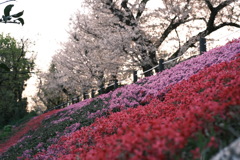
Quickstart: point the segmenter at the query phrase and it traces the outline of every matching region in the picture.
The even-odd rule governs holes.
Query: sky
[[[30,46],[33,51],[37,54],[36,62],[38,67],[46,71],[47,67],[46,62],[49,62],[50,58],[60,46],[59,43],[67,40],[68,35],[66,31],[68,30],[68,26],[70,17],[79,9],[81,9],[81,0],[67,0],[69,1],[59,0],[17,0],[16,2],[12,2],[1,5],[1,12],[7,4],[14,4],[14,6],[11,13],[17,13],[20,11],[24,10],[24,14],[23,17],[25,21],[24,27],[20,25],[14,24],[0,24],[0,32],[6,33],[4,34],[11,33],[9,34],[17,39],[30,39],[28,40],[36,45],[34,46]]]

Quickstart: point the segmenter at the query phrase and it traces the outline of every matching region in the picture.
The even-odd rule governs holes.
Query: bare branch
[[[144,11],[147,3],[149,0],[142,0],[140,4],[139,5],[138,11],[137,12],[136,19],[139,19]]]
[[[236,1],[238,0],[227,0],[219,4],[216,8],[217,11],[219,11],[223,9],[223,8]]]
[[[179,49],[181,47],[181,43],[179,34],[178,33],[177,29],[174,30],[177,36],[179,43]]]
[[[13,1],[17,1],[15,0],[6,0],[8,1],[1,2],[0,5],[6,3]]]
[[[210,11],[213,11],[214,7],[213,6],[209,0],[205,0],[205,2],[207,5]]]
[[[0,23],[6,23],[4,24],[8,23],[17,24],[22,24],[20,22],[10,21],[6,22],[0,21]]]
[[[223,23],[222,23],[217,26],[215,26],[215,30],[217,30],[226,26],[230,26],[238,28],[240,28],[240,25],[235,23],[229,22],[225,22]]]
[[[209,30],[208,28],[203,31],[198,33],[197,35],[192,37],[187,41],[186,41],[184,45],[175,52],[169,59],[175,58],[175,57],[183,55],[188,49],[189,47],[190,49],[190,46],[194,45],[201,37],[205,37],[215,31],[226,26],[231,26],[235,27],[240,28],[240,25],[235,23],[227,22],[223,23],[222,23],[219,25],[214,27]]]

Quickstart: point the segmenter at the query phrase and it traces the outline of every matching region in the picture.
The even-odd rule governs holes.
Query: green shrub
[[[4,125],[3,131],[6,132],[11,132],[12,130],[12,126],[10,125],[6,125],[5,127]]]
[[[10,136],[10,135],[12,131],[12,126],[10,125],[6,125],[6,127],[5,125],[0,133],[0,140],[2,140],[6,139],[6,137]]]

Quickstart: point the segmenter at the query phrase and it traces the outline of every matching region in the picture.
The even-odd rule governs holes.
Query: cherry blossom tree
[[[73,83],[71,85],[75,86],[79,86],[83,90],[87,90],[90,88],[97,87],[104,86],[105,82],[109,81],[113,75],[115,78],[117,73],[121,66],[122,56],[116,56],[115,52],[119,52],[117,48],[113,49],[110,44],[107,45],[108,42],[103,42],[103,38],[99,36],[101,34],[96,34],[97,37],[93,37],[83,32],[80,38],[78,33],[74,32],[72,36],[69,41],[63,44],[63,48],[53,57],[54,62],[56,66],[66,77],[70,78]],[[107,43],[103,46],[102,43]]]
[[[97,39],[101,41],[101,46],[109,49],[109,53],[113,49],[117,56],[123,56],[131,61],[133,65],[138,65],[145,71],[158,64],[157,59],[170,50],[173,54],[168,56],[170,59],[183,54],[197,42],[201,37],[205,37],[215,31],[227,26],[240,27],[238,22],[240,12],[238,2],[235,0],[229,0],[225,1],[215,0],[194,1],[190,0],[174,0],[162,1],[163,4],[156,9],[152,9],[148,6],[149,0],[138,0],[134,1],[122,0],[98,0],[94,1],[90,0],[85,0],[85,7],[89,9],[87,15],[80,13],[81,12],[76,13],[76,17],[71,20],[71,29],[70,34],[77,39],[83,35],[81,34],[86,34],[95,40]],[[145,76],[151,75],[151,72],[146,72]],[[115,49],[119,50],[117,53]]]
[[[39,86],[39,96],[46,106],[52,106],[61,99],[66,101],[75,97],[78,95],[82,97],[86,93],[90,93],[93,89],[95,94],[100,94],[100,88],[106,88],[110,85],[113,85],[115,80],[125,79],[133,71],[130,71],[136,67],[132,63],[130,57],[122,52],[122,45],[115,46],[121,41],[125,46],[130,41],[118,36],[126,34],[126,32],[121,33],[121,30],[115,27],[111,28],[104,26],[101,24],[94,21],[86,15],[77,14],[70,23],[69,38],[67,42],[62,43],[62,48],[53,57],[51,65],[51,68],[48,73],[42,73],[38,76],[42,78],[42,82]],[[106,37],[108,36],[112,36],[117,35],[114,40]],[[92,25],[94,24],[97,29],[88,28]],[[47,103],[51,101],[51,105]],[[127,38],[127,35],[123,36]],[[50,91],[54,89],[54,92]],[[59,98],[60,94],[62,98]]]
[[[102,24],[106,26],[116,27],[129,34],[127,38],[123,37],[123,39],[128,40],[131,45],[127,47],[121,44],[117,45],[122,45],[123,49],[127,54],[132,56],[134,52],[133,60],[137,61],[141,64],[141,68],[145,71],[157,64],[157,60],[162,53],[171,48],[173,55],[168,55],[170,59],[182,55],[198,41],[200,37],[205,37],[215,31],[227,26],[236,27],[240,27],[239,20],[239,16],[240,12],[239,7],[239,2],[236,0],[205,0],[201,1],[185,0],[163,0],[162,5],[155,9],[152,9],[147,5],[152,1],[148,0],[136,0],[132,1],[124,0],[85,0],[85,6],[90,10],[88,10],[91,15],[96,16],[96,21],[102,21]],[[89,32],[94,29],[95,25],[89,26]],[[106,36],[111,40],[115,38],[115,36]],[[169,43],[174,44],[169,46]]]
[[[131,1],[125,0],[85,0],[84,7],[86,12],[79,11],[74,15],[70,21],[69,30],[69,38],[67,42],[62,43],[62,47],[54,57],[52,63],[55,67],[57,72],[53,76],[45,75],[48,83],[45,82],[45,88],[59,88],[55,95],[60,95],[60,93],[70,98],[74,95],[81,95],[85,92],[89,92],[93,87],[96,91],[100,87],[106,86],[115,79],[124,79],[130,72],[125,72],[134,69],[142,69],[144,72],[158,64],[158,58],[172,59],[189,52],[194,49],[196,53],[196,44],[201,37],[205,37],[216,31],[220,31],[220,29],[225,27],[240,28],[239,20],[240,10],[239,0],[204,0],[200,1],[186,0],[162,0],[162,4],[157,7],[152,8],[150,0],[135,0]],[[146,72],[145,76],[151,75],[151,72]]]
[[[67,92],[63,92],[66,90],[62,85],[62,83],[60,83],[62,77],[56,69],[55,65],[53,64],[51,64],[51,65],[48,72],[37,71],[36,74],[37,74],[39,83],[38,84],[38,90],[36,95],[33,99],[34,103],[35,101],[36,106],[42,106],[39,108],[44,108],[51,109],[56,106],[68,100],[68,96],[69,96]]]

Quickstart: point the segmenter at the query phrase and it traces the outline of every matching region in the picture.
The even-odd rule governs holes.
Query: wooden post
[[[94,90],[92,88],[91,93],[91,98],[94,98],[95,94],[94,96]]]
[[[104,88],[102,84],[99,91],[99,95],[104,93]]]
[[[138,77],[137,76],[137,71],[133,71],[133,81],[134,83],[137,82]]]
[[[75,98],[72,98],[72,104],[76,103],[75,102],[75,100],[74,102]]]
[[[116,78],[114,81],[114,89],[117,89],[118,87],[118,80]]]
[[[159,64],[158,68],[159,72],[162,72],[164,70],[164,66],[163,62],[164,64],[164,59],[159,59]]]
[[[67,97],[66,106],[66,108],[69,104],[69,99]]]
[[[206,38],[200,38],[200,54],[203,54],[204,51],[205,53],[207,49],[206,48]]]
[[[87,99],[86,94],[87,93],[83,92],[83,98],[84,100]]]

